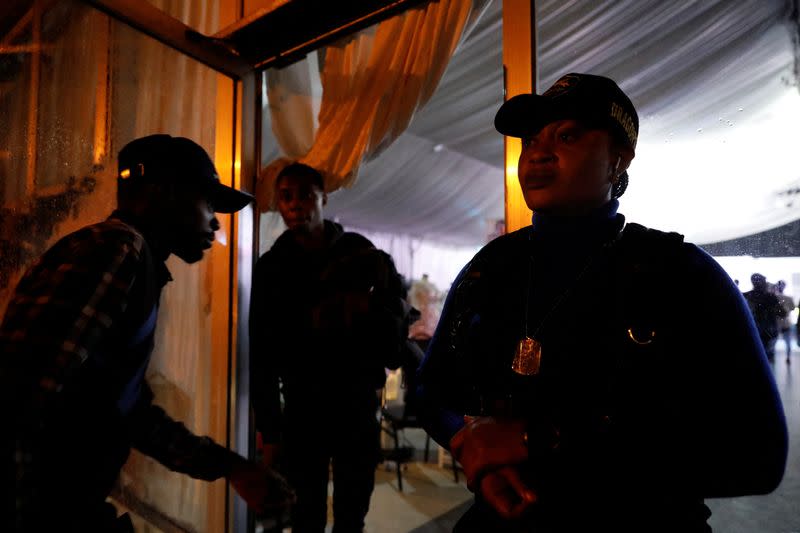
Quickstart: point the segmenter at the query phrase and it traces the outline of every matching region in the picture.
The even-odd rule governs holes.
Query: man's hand
[[[295,496],[285,479],[272,469],[254,462],[242,459],[235,462],[230,474],[229,480],[236,491],[245,501],[247,505],[258,513],[283,509],[294,503]]]
[[[467,424],[450,440],[450,451],[463,468],[467,479],[468,486],[473,492],[476,488],[476,483],[483,474],[507,466],[517,465],[528,459],[528,450],[524,439],[525,429],[525,423],[520,420],[501,420],[490,417],[467,418]]]
[[[516,467],[506,466],[494,471],[488,472],[479,481],[479,491],[485,502],[492,506],[499,515],[505,519],[518,519],[537,501],[537,495],[522,480]]]
[[[264,466],[271,468],[275,468],[275,466],[278,462],[281,454],[281,445],[277,444],[268,443],[264,443],[261,448],[262,454],[262,461]]]
[[[261,432],[256,432],[256,448],[262,453],[262,461],[265,466],[270,468],[275,469],[277,464],[280,462],[282,453],[282,445],[276,442],[269,443],[264,441]]]

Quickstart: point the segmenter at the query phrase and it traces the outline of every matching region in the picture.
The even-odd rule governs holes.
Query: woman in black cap
[[[457,532],[710,531],[704,498],[767,493],[782,479],[787,451],[786,424],[775,384],[743,297],[721,268],[708,255],[676,234],[663,233],[627,222],[616,210],[627,185],[627,168],[635,154],[639,120],[630,99],[607,77],[569,73],[542,95],[518,95],[502,105],[494,121],[498,132],[523,139],[518,178],[528,207],[534,211],[532,225],[490,242],[466,265],[454,283],[419,377],[428,431],[461,462],[477,501],[455,528]],[[729,332],[722,338],[705,335],[708,330]]]

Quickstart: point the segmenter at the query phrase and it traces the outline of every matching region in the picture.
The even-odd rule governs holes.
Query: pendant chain
[[[613,245],[619,241],[622,235],[622,227],[614,238],[603,244],[598,251],[592,253],[581,270],[567,289],[562,292],[541,320],[532,335],[529,335],[529,322],[530,296],[532,285],[534,262],[532,254],[528,256],[530,264],[528,271],[525,311],[524,312],[524,330],[525,338],[530,338],[535,339],[553,313],[558,309],[561,304],[573,291],[588,271],[598,257],[604,252],[610,249]]]

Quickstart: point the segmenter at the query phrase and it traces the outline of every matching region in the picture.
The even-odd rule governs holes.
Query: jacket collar
[[[146,220],[133,214],[119,210],[115,210],[108,218],[118,220],[131,227],[141,234],[149,250],[153,260],[157,278],[158,286],[163,287],[168,283],[174,280],[171,274],[165,263],[165,259],[160,259],[154,255],[153,248],[154,238],[152,237],[156,232],[155,228]]]

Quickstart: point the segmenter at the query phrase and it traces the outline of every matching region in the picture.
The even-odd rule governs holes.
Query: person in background
[[[774,362],[775,347],[779,332],[779,321],[786,317],[786,312],[779,299],[768,284],[765,276],[759,273],[755,273],[751,275],[752,290],[744,293],[744,297],[748,304],[767,357],[770,362]]]
[[[223,185],[206,151],[189,139],[155,134],[131,141],[118,153],[118,207],[107,220],[82,229],[61,239],[28,270],[16,289],[0,329],[0,381],[6,427],[2,439],[5,464],[12,467],[6,494],[15,494],[14,514],[4,514],[4,531],[29,532],[133,531],[128,515],[119,517],[107,498],[132,446],[172,469],[206,481],[226,477],[250,506],[259,511],[289,505],[293,495],[279,475],[213,442],[209,437],[197,437],[155,405],[145,375],[153,348],[161,290],[172,279],[164,261],[173,254],[190,264],[201,260],[220,226],[214,212],[235,213],[251,201],[251,196]]]
[[[795,308],[795,304],[792,297],[784,293],[786,286],[785,280],[780,280],[775,284],[776,295],[786,315],[779,319],[779,333],[785,342],[786,352],[786,363],[790,365],[791,359],[792,333],[791,314]]]
[[[411,305],[420,312],[420,319],[415,322],[411,325],[409,335],[413,339],[424,349],[432,336],[434,332],[439,319],[440,293],[435,284],[430,281],[428,274],[423,274],[422,278],[413,282],[408,296],[408,300]]]
[[[703,499],[771,492],[783,477],[787,451],[787,426],[772,374],[752,319],[740,292],[714,259],[676,234],[659,232],[627,221],[618,211],[638,137],[638,117],[632,102],[613,80],[601,76],[573,73],[562,77],[542,95],[520,94],[501,105],[494,126],[504,135],[522,138],[518,175],[525,202],[534,212],[531,225],[491,241],[465,266],[454,283],[418,378],[422,414],[427,431],[461,463],[476,501],[458,523],[454,532],[707,532],[709,512]],[[709,330],[727,332],[723,337],[706,335]]]
[[[251,393],[256,425],[261,437],[264,461],[268,466],[277,464],[282,451],[287,476],[298,496],[291,515],[293,533],[323,533],[326,524],[329,469],[332,463],[334,489],[333,512],[335,533],[361,532],[374,486],[375,468],[380,459],[378,410],[380,390],[386,381],[385,367],[396,369],[404,361],[411,307],[401,298],[405,290],[391,258],[360,234],[344,231],[340,225],[323,218],[323,208],[327,200],[322,175],[314,168],[294,162],[280,171],[275,184],[278,210],[288,228],[260,259],[255,268],[250,317],[251,367]]]

